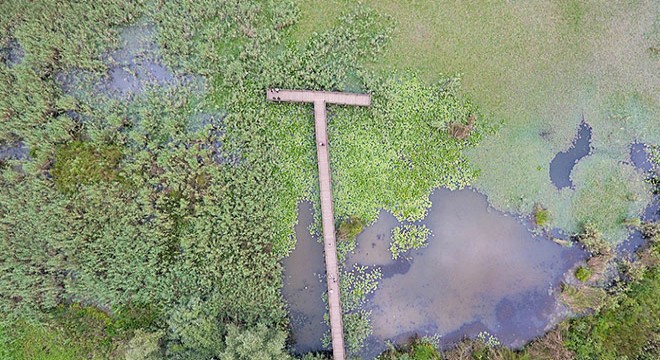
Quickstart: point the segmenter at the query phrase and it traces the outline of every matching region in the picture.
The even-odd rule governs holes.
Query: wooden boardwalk
[[[326,110],[326,103],[362,106],[370,106],[371,99],[369,94],[359,94],[311,91],[268,89],[267,94],[268,100],[277,101],[313,103],[314,107],[315,128],[319,176],[322,222],[327,282],[332,345],[334,360],[345,360],[345,352],[340,294],[338,263],[336,249],[335,227],[331,183],[331,172],[329,162]]]

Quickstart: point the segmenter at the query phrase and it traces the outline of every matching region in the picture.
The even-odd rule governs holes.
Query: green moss
[[[122,157],[122,153],[119,147],[111,145],[96,145],[88,142],[80,141],[74,141],[58,147],[55,157],[55,161],[52,172],[55,184],[59,190],[66,192],[74,191],[79,186],[92,184],[103,181],[106,182],[111,182],[119,179],[119,163]]]

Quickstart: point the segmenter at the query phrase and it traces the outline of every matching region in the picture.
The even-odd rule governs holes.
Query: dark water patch
[[[201,79],[189,75],[175,74],[173,70],[164,65],[160,50],[156,42],[156,33],[154,25],[143,22],[124,28],[121,33],[121,42],[118,48],[107,55],[105,61],[109,67],[107,75],[101,83],[99,90],[122,97],[141,93],[149,87],[170,87],[194,85],[201,86]]]
[[[640,249],[646,242],[646,240],[640,230],[633,230],[625,241],[624,241],[617,246],[616,251],[619,256],[627,256],[631,258],[635,258],[636,251]]]
[[[377,268],[379,268],[384,279],[390,278],[396,275],[402,275],[407,273],[410,269],[414,260],[413,258],[403,257],[399,257],[394,263],[380,266]]]
[[[347,267],[350,268],[355,264],[371,266],[391,266],[395,264],[390,253],[389,248],[393,229],[401,224],[397,220],[392,214],[385,211],[381,211],[377,222],[367,227],[358,235],[357,240],[358,245],[355,250],[347,259]]]
[[[0,59],[10,68],[11,68],[17,65],[22,61],[25,56],[24,50],[18,41],[14,39],[10,39],[0,50]]]
[[[633,143],[630,148],[630,159],[633,165],[640,170],[644,172],[651,172],[654,170],[654,166],[651,160],[645,144],[641,143]]]
[[[646,145],[641,143],[632,143],[630,149],[630,160],[633,165],[642,172],[646,173],[649,178],[656,177],[658,169],[651,160],[651,155]],[[619,244],[616,249],[617,254],[621,256],[626,256],[634,259],[636,251],[643,247],[647,241],[642,234],[640,230],[634,229],[630,234],[627,240]],[[654,222],[660,220],[660,195],[655,193],[651,202],[644,211],[640,219],[644,222]]]
[[[7,159],[21,160],[26,159],[29,155],[29,150],[24,143],[20,142],[15,144],[0,145],[0,160],[9,160]]]
[[[295,352],[300,353],[324,350],[321,340],[325,332],[329,329],[323,318],[326,310],[326,306],[322,298],[326,289],[324,261],[323,254],[323,244],[318,242],[316,237],[311,234],[309,229],[313,222],[312,203],[304,202],[299,205],[298,223],[295,227],[296,241],[296,248],[288,257],[283,260],[284,274],[284,286],[282,292],[283,296],[287,302],[290,313],[292,340]]]
[[[550,164],[550,177],[553,184],[559,189],[566,188],[566,187],[573,188],[573,184],[570,178],[571,173],[573,168],[578,161],[589,154],[591,150],[591,142],[592,128],[583,120],[581,123],[576,137],[572,145],[567,151],[557,153]]]
[[[204,89],[204,81],[202,77],[177,72],[165,65],[161,52],[156,40],[156,30],[154,25],[147,22],[143,21],[121,29],[119,46],[103,56],[102,60],[108,68],[104,75],[86,71],[73,69],[56,74],[56,81],[66,93],[82,96],[96,96],[100,95],[123,99],[129,98],[140,94],[149,89],[171,89],[179,87],[188,87],[193,91],[201,93]]]
[[[405,273],[392,273],[390,277],[382,279],[377,290],[370,298],[366,308],[372,311],[373,336],[369,340],[362,357],[371,358],[386,349],[386,341],[403,341],[413,333],[420,336],[473,337],[484,330],[493,335],[506,346],[517,347],[542,334],[557,321],[561,308],[555,294],[564,275],[576,262],[586,259],[586,254],[579,247],[565,248],[530,232],[531,224],[490,208],[484,195],[469,190],[453,191],[439,189],[431,196],[432,208],[422,222],[434,233],[427,247],[408,255],[411,259]],[[380,230],[366,229],[358,238],[360,252],[349,257],[348,261],[365,265],[376,265],[386,268],[394,263],[389,252],[389,233],[398,223],[389,214],[381,213],[381,217],[373,227]]]

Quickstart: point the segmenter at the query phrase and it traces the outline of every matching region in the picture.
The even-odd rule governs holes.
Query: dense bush
[[[584,266],[580,266],[575,272],[575,277],[579,280],[583,282],[584,282],[588,281],[591,277],[592,274],[589,268]]]

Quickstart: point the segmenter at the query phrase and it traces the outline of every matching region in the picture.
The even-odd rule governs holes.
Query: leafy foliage
[[[660,271],[656,268],[649,272],[642,281],[632,286],[629,292],[622,296],[617,303],[597,314],[574,320],[567,341],[567,347],[575,352],[577,359],[595,359],[634,358],[643,354],[648,343],[657,340],[657,332],[660,321],[660,306],[657,300],[660,295]],[[652,354],[647,352],[647,356]]]
[[[150,309],[139,307],[126,308],[112,316],[91,306],[82,306],[78,304],[61,305],[45,316],[40,323],[29,322],[21,320],[12,324],[12,340],[0,344],[0,352],[6,351],[5,358],[18,360],[23,359],[72,359],[77,358],[106,359],[116,352],[125,353],[127,357],[141,347],[143,355],[148,348],[153,355],[157,355],[159,351],[158,342],[160,335],[156,333],[148,334],[143,329],[149,329],[155,325],[153,315]],[[150,340],[151,346],[145,346],[145,340]],[[2,331],[7,331],[6,325],[1,325]]]
[[[379,355],[378,360],[439,360],[443,358],[437,348],[437,346],[432,339],[415,337],[405,346],[398,348],[391,347],[391,349]]]
[[[125,354],[152,356],[158,343],[168,358],[206,358],[223,353],[244,354],[243,343],[266,331],[278,341],[263,344],[268,354],[281,346],[278,333],[286,328],[287,318],[279,290],[282,281],[280,259],[292,250],[297,201],[316,198],[316,166],[311,115],[305,105],[269,104],[263,97],[267,86],[371,92],[374,106],[365,110],[330,106],[330,136],[337,217],[373,220],[381,207],[407,219],[421,218],[428,207],[428,193],[437,186],[457,188],[467,185],[476,175],[462,151],[476,144],[489,127],[481,114],[467,139],[459,141],[448,134],[447,123],[465,123],[477,109],[461,95],[458,80],[451,79],[430,87],[412,73],[388,75],[368,72],[364,64],[377,55],[391,34],[391,21],[359,4],[349,10],[337,25],[303,43],[291,42],[287,35],[299,12],[290,1],[127,2],[117,0],[100,4],[15,1],[1,4],[2,45],[18,44],[26,55],[16,64],[0,61],[0,143],[25,145],[31,155],[1,168],[0,183],[0,311],[6,324],[42,322],[63,303],[88,303],[107,311],[110,319],[132,303],[156,310],[158,327],[142,329],[133,340],[123,339]],[[206,77],[205,94],[183,84],[164,88],[152,87],[131,97],[117,98],[96,86],[108,73],[105,54],[118,44],[119,28],[145,16],[153,20],[164,60],[179,74],[187,72]],[[368,314],[357,310],[369,292],[374,291],[377,277],[357,270],[355,275],[346,275],[347,335],[353,350],[358,348],[368,332]],[[105,332],[133,329],[130,321],[117,325],[112,319]],[[67,337],[47,328],[53,338]]]
[[[247,360],[289,359],[290,357],[284,349],[286,337],[286,332],[270,329],[262,324],[250,329],[242,329],[234,325],[229,325],[225,341],[225,350],[219,354],[219,358],[224,359]]]

